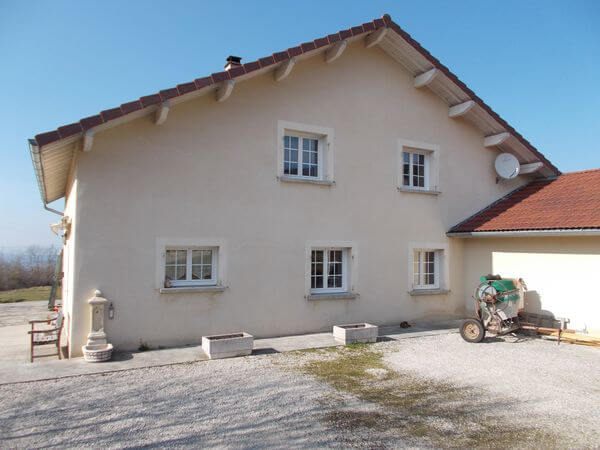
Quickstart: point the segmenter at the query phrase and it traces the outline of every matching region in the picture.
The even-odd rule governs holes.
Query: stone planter
[[[110,360],[112,355],[113,348],[112,344],[109,343],[101,348],[95,349],[88,348],[87,345],[82,347],[85,362],[102,362]]]
[[[206,336],[202,336],[202,349],[210,359],[215,359],[251,355],[253,348],[253,343],[254,339],[252,335],[243,332],[229,334]]]
[[[378,333],[378,326],[366,323],[338,325],[333,327],[333,335],[335,340],[346,345],[353,343],[371,343],[377,341]]]

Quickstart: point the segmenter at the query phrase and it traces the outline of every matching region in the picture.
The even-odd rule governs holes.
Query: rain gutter
[[[44,174],[43,167],[41,162],[40,149],[37,143],[34,139],[29,139],[29,148],[36,177],[39,189],[41,196],[44,209],[48,211],[56,214],[61,216],[65,215],[63,213],[57,210],[47,206],[46,199],[46,191],[44,181]]]
[[[540,237],[563,236],[600,236],[600,228],[580,228],[578,229],[558,229],[536,230],[524,230],[502,231],[460,232],[449,232],[445,234],[449,237],[472,238],[511,237]]]

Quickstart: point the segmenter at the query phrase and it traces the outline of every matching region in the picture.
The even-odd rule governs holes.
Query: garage
[[[554,179],[535,181],[517,190],[456,226],[447,234],[452,237],[462,239],[464,246],[464,282],[468,293],[478,285],[480,275],[498,274],[505,278],[522,278],[528,287],[524,297],[524,310],[537,316],[568,320],[568,327],[581,333],[600,336],[600,290],[596,284],[600,275],[600,169],[563,174]],[[467,297],[467,309],[473,311],[473,301]]]

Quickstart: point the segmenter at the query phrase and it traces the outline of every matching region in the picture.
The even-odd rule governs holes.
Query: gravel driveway
[[[141,446],[314,448],[319,447],[452,447],[468,441],[472,446],[493,447],[495,442],[486,439],[501,426],[510,432],[500,440],[503,447],[592,447],[600,444],[600,351],[595,348],[565,345],[539,340],[510,338],[482,344],[467,344],[456,334],[379,343],[359,348],[338,348],[211,361],[15,385],[0,386],[0,448],[52,446],[71,447],[124,447]],[[520,438],[512,440],[512,429],[520,431]],[[435,440],[434,435],[446,436],[445,440]]]
[[[392,368],[409,373],[421,378],[431,379],[465,389],[479,391],[483,400],[480,404],[493,399],[500,405],[506,401],[510,402],[510,407],[500,409],[497,413],[512,422],[562,434],[571,442],[580,444],[571,447],[600,446],[600,349],[531,338],[506,336],[502,338],[489,337],[483,344],[475,345],[448,335],[414,340],[410,347],[401,347],[384,357]]]

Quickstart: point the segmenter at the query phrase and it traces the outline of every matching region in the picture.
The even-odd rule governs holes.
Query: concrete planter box
[[[366,323],[338,325],[333,327],[333,335],[335,340],[346,345],[353,343],[371,343],[377,341],[378,333],[378,326]]]
[[[253,348],[253,336],[244,332],[236,333],[220,335],[204,336],[202,338],[202,349],[210,359],[215,359],[251,355]]]

